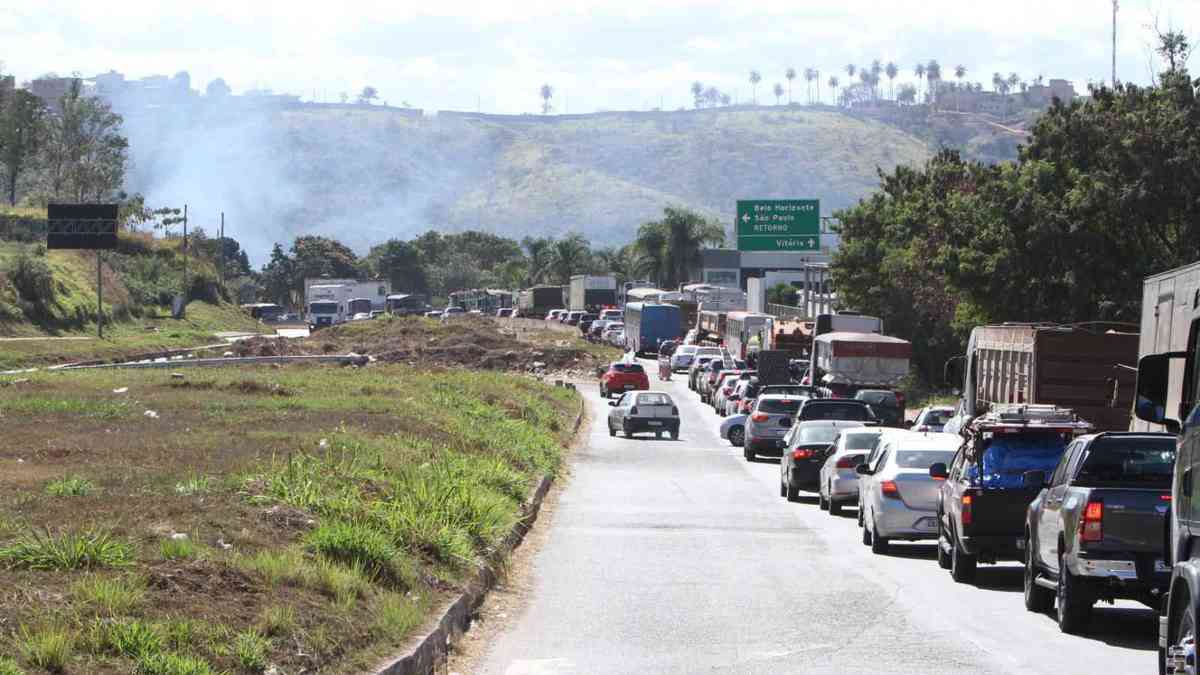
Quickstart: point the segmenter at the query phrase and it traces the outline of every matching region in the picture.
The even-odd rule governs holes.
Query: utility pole
[[[1117,83],[1116,74],[1116,54],[1117,32],[1117,13],[1119,8],[1119,4],[1118,0],[1112,0],[1112,55],[1111,86],[1115,89]]]
[[[188,280],[188,206],[185,202],[183,218],[183,251],[184,257],[183,270],[184,274],[183,295],[183,303],[186,308],[187,298],[189,290]]]
[[[102,283],[102,250],[96,249],[97,265],[97,323],[98,339],[103,339],[103,322]]]
[[[225,270],[226,264],[225,253],[226,249],[225,234],[225,222],[224,213],[221,211],[220,230],[220,267],[219,276],[221,284],[224,285],[225,281]]]

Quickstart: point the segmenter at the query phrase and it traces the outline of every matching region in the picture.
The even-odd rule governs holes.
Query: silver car
[[[955,410],[953,406],[927,406],[920,411],[914,420],[911,430],[917,432],[923,432],[942,433],[946,423],[954,414]]]
[[[899,429],[888,427],[879,427],[879,434],[870,449],[864,462],[868,468],[873,470],[876,466],[880,457],[886,441],[893,438],[909,436],[912,432],[905,429]],[[860,477],[857,482],[858,492],[858,502],[861,506],[858,510],[858,526],[863,528],[863,511],[861,507],[865,482],[861,479],[861,475],[855,466],[856,472]]]
[[[691,364],[698,347],[694,345],[685,344],[678,347],[671,357],[670,364],[673,372],[677,372],[686,371]]]
[[[864,523],[862,543],[870,545],[875,554],[886,553],[891,539],[912,541],[937,539],[937,508],[939,481],[929,475],[929,466],[938,463],[950,463],[962,441],[958,436],[947,434],[913,434],[903,437],[897,437],[885,440],[875,470],[860,465],[861,510]]]
[[[746,422],[745,429],[744,456],[747,461],[754,461],[758,455],[781,456],[785,443],[785,436],[792,426],[803,399],[796,397],[777,395],[767,395],[758,398]]]
[[[860,428],[842,432],[836,440],[834,450],[822,466],[820,474],[819,495],[819,505],[822,510],[827,510],[833,515],[840,515],[843,505],[857,504],[859,495],[857,466],[865,462],[869,452],[879,440],[881,428]]]
[[[745,435],[745,423],[748,418],[748,414],[737,414],[726,417],[722,422],[719,428],[721,438],[729,440],[730,444],[736,447],[743,446]]]

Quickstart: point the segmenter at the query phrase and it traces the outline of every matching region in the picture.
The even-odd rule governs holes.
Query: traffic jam
[[[713,310],[660,300],[627,304],[620,316],[610,309],[603,320],[620,324],[626,355],[599,375],[598,392],[610,402],[606,428],[610,435],[680,438],[680,410],[668,393],[651,389],[651,370],[659,382],[677,378],[714,413],[719,436],[751,462],[778,462],[778,496],[790,502],[814,501],[819,509],[836,517],[854,508],[863,546],[882,556],[912,541],[935,545],[937,565],[959,584],[975,581],[980,564],[1023,564],[1023,601],[1027,611],[1051,615],[1063,633],[1085,635],[1093,629],[1097,604],[1132,600],[1160,613],[1163,635],[1183,633],[1173,645],[1161,640],[1160,661],[1166,672],[1194,672],[1194,603],[1183,602],[1172,619],[1167,598],[1173,582],[1171,558],[1164,541],[1170,519],[1177,436],[1170,431],[1131,431],[1138,419],[1163,421],[1162,407],[1145,414],[1145,384],[1136,375],[1113,379],[1113,363],[1138,363],[1138,336],[1104,327],[1015,324],[974,328],[966,354],[946,365],[948,376],[961,383],[959,399],[910,410],[901,386],[909,372],[911,343],[886,335],[879,319],[850,312],[823,314],[805,323],[739,310]]]

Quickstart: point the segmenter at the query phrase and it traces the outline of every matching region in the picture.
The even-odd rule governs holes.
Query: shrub
[[[164,641],[161,632],[154,626],[135,620],[96,620],[91,627],[91,642],[100,651],[136,659],[150,657],[162,652]]]
[[[144,581],[139,577],[105,577],[94,575],[88,575],[74,582],[71,586],[71,594],[78,601],[100,609],[109,615],[117,615],[126,613],[141,603],[145,594]]]
[[[199,658],[171,653],[159,653],[138,659],[134,673],[138,675],[214,675],[212,668],[207,662]]]
[[[40,533],[33,531],[15,543],[0,549],[0,564],[5,564],[12,568],[53,571],[127,566],[134,561],[134,548],[131,544],[114,539],[108,532],[91,531],[80,533],[65,533],[54,535],[47,531]]]
[[[14,661],[10,658],[6,657],[0,657],[0,675],[26,675],[25,671]]]
[[[382,599],[376,612],[375,622],[372,627],[372,631],[376,636],[393,638],[405,635],[413,628],[421,623],[424,617],[424,604],[417,599],[411,599],[403,594],[389,593]]]
[[[301,553],[291,549],[279,552],[267,551],[261,551],[251,556],[239,556],[234,560],[238,566],[261,577],[268,586],[274,587],[284,583],[298,584],[304,580],[308,564]]]
[[[32,631],[22,626],[18,642],[19,650],[26,661],[35,666],[54,673],[64,672],[74,650],[74,642],[69,632],[61,627],[45,627]]]
[[[357,566],[370,575],[390,583],[402,585],[406,588],[411,585],[414,574],[406,556],[396,548],[389,537],[365,524],[333,521],[324,523],[311,533],[308,538],[309,546],[321,556],[346,565]]]
[[[56,290],[52,272],[44,257],[36,257],[23,250],[15,260],[9,273],[9,277],[21,300],[39,316],[44,317],[50,315],[50,310],[56,302]]]
[[[310,567],[306,568],[306,583],[333,598],[340,605],[347,606],[369,594],[372,582],[358,565],[346,567],[325,559],[319,559]]]
[[[78,477],[67,477],[51,481],[47,484],[45,489],[47,494],[60,497],[71,496],[86,496],[92,493],[95,489],[95,485],[89,480]]]
[[[163,560],[169,560],[188,559],[196,557],[197,553],[197,545],[189,538],[170,538],[162,540],[159,547],[160,555]]]
[[[253,672],[260,672],[266,669],[267,663],[267,657],[270,647],[270,641],[255,630],[248,630],[237,634],[234,640],[234,654],[239,664],[243,669]]]
[[[191,496],[209,493],[211,486],[211,479],[207,476],[194,476],[175,484],[175,492],[182,496]]]
[[[258,624],[266,636],[275,637],[286,636],[294,632],[298,626],[295,610],[291,606],[281,605],[273,605],[264,609],[259,619]]]

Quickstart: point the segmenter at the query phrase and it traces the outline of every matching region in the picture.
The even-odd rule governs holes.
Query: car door
[[[614,427],[619,428],[623,422],[623,419],[626,413],[627,406],[633,394],[629,393],[624,393],[617,399],[616,404],[610,412],[610,417]]]
[[[942,483],[940,487],[940,500],[943,522],[946,533],[953,532],[953,527],[955,496],[955,492],[962,478],[965,462],[965,448],[960,448],[956,453],[948,471],[948,476]]]
[[[860,477],[860,484],[865,478],[866,484],[863,493],[868,499],[867,510],[864,514],[864,520],[873,519],[878,511],[882,506],[881,502],[882,496],[877,478],[875,474],[885,468],[889,457],[892,453],[891,443],[885,441],[871,474]]]
[[[1049,484],[1040,496],[1040,505],[1036,514],[1036,537],[1037,559],[1043,564],[1054,570],[1057,566],[1057,543],[1061,527],[1062,507],[1070,476],[1069,470],[1084,444],[1078,440],[1069,445],[1049,480]]]

